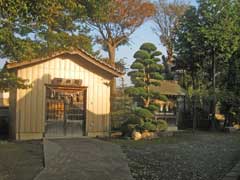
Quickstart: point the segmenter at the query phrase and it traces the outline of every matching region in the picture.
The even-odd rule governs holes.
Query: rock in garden
[[[240,129],[240,125],[238,124],[236,124],[232,127],[235,129],[239,130]]]
[[[151,133],[146,130],[142,133],[142,138],[144,139],[148,139],[151,135]]]
[[[147,131],[146,129],[142,134],[142,139],[150,139],[157,138],[158,137],[156,133]]]
[[[137,141],[138,140],[142,139],[142,136],[140,132],[134,131],[133,131],[132,135],[132,139]]]

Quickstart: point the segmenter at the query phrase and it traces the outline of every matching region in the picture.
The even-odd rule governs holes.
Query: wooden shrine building
[[[58,52],[48,57],[27,61],[7,63],[5,67],[10,71],[15,73],[18,77],[29,80],[32,88],[24,89],[12,89],[10,92],[9,105],[10,113],[10,136],[15,139],[21,140],[30,139],[39,139],[45,137],[62,137],[66,136],[70,137],[83,136],[108,136],[110,128],[110,82],[113,78],[122,76],[124,73],[106,63],[97,59],[86,52],[78,49]]]
[[[160,80],[160,86],[154,86],[150,88],[154,91],[160,92],[163,96],[164,95],[169,99],[166,101],[160,101],[158,100],[154,102],[159,105],[159,109],[155,114],[155,119],[162,119],[167,121],[168,125],[169,125],[168,130],[177,130],[178,128],[178,123],[181,119],[180,118],[180,114],[181,114],[183,110],[184,102],[183,100],[186,93],[186,91],[176,82],[178,81],[170,80]]]

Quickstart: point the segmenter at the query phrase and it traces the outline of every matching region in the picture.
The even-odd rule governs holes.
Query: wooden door
[[[83,136],[85,132],[86,107],[86,89],[84,88],[57,87],[47,87],[46,108],[46,120],[45,133],[45,137],[62,137],[66,136],[71,137]]]

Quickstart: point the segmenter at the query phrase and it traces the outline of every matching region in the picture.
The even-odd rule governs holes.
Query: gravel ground
[[[133,177],[138,180],[220,180],[225,174],[229,172],[234,165],[240,160],[240,134],[238,133],[230,134],[202,132],[198,132],[194,134],[188,133],[179,134],[173,137],[162,137],[158,139],[150,141],[140,141],[136,142],[129,140],[113,140],[114,143],[120,144],[127,156]]]
[[[42,170],[43,166],[43,159],[42,142],[40,141],[29,141],[15,142],[1,141],[0,139],[0,180],[31,180]]]

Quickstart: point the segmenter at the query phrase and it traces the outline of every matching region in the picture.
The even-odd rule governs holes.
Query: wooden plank
[[[98,132],[101,131],[101,125],[102,127],[101,120],[101,114],[100,109],[102,104],[101,103],[100,99],[103,94],[102,95],[101,88],[99,86],[99,80],[97,76],[95,77],[96,79],[95,88],[96,92],[95,96],[96,102],[96,112],[95,110],[96,117],[96,121],[97,127],[96,131]]]
[[[72,68],[73,75],[72,78],[75,79],[80,79],[78,75],[78,70],[77,66],[79,66],[73,61],[71,61],[73,68],[72,66],[73,70]]]
[[[52,60],[48,61],[49,63],[48,62],[49,66],[48,65],[49,69],[55,69],[55,66],[54,59],[50,59]]]
[[[60,59],[59,58],[55,58],[53,59],[55,68],[54,69],[55,73],[54,71],[54,77],[53,75],[52,79],[56,77],[58,77],[56,78],[60,77],[61,73],[60,74],[59,63]]]
[[[26,96],[28,92],[28,90],[20,89],[17,90],[18,94],[18,101],[17,99],[18,107],[18,130],[16,131],[21,132],[25,132],[29,129],[26,128],[28,127],[27,124],[27,120],[26,101],[27,101]],[[28,79],[27,75],[25,70],[23,69],[24,70],[19,70],[18,75],[20,77],[24,79]]]
[[[85,130],[85,135],[87,135],[89,130],[89,126],[88,115],[88,99],[87,98],[88,94],[88,90],[86,89],[84,92],[84,94],[85,98],[84,96],[85,100],[84,98],[85,104],[85,108],[84,106],[85,110],[85,128],[84,126]]]
[[[103,109],[104,103],[103,97],[104,95],[103,87],[101,81],[101,79],[98,80],[100,81],[98,87],[99,88],[101,92],[101,96],[99,96],[99,100],[100,104],[99,102],[99,107],[98,111],[100,119],[99,124],[100,122],[100,131],[104,131],[105,129],[104,113]]]
[[[50,76],[50,70],[48,65],[48,61],[44,63],[43,66],[43,86],[44,84],[43,91],[43,102],[42,106],[43,110],[43,114],[44,122],[42,122],[43,124],[42,129],[43,127],[43,132],[45,132],[45,128],[46,114],[46,88],[45,84],[50,83],[50,79],[51,80],[49,76]]]
[[[107,86],[106,99],[107,103],[106,101],[107,115],[107,119],[106,117],[107,123],[107,131],[111,130],[110,129],[110,88],[111,87]]]
[[[69,67],[70,74],[70,78],[73,79],[75,78],[75,67],[74,69],[75,63],[73,61],[68,59]]]
[[[15,99],[16,103],[16,108],[15,119],[16,117],[15,122],[15,133],[19,132],[20,122],[20,115],[21,117],[20,110],[20,103],[19,98],[20,100],[20,95],[18,91],[20,90],[16,90],[15,94],[16,92],[16,101]]]
[[[39,78],[38,69],[38,65],[34,65],[36,66],[32,66],[32,77],[33,87],[31,93],[32,93],[31,100],[31,119],[28,119],[29,122],[33,122],[31,124],[31,131],[29,132],[37,132],[37,122],[39,118],[39,111],[40,113],[39,109],[37,112],[37,106],[38,100],[37,102],[38,95],[38,91],[39,91],[38,87],[40,82]]]
[[[25,125],[24,126],[24,130],[21,132],[30,132],[30,119],[29,117],[31,112],[30,111],[26,106],[28,102],[29,104],[31,101],[30,96],[31,98],[31,92],[32,88],[29,88],[21,91],[22,93],[22,97],[20,101],[22,101],[21,112],[22,116],[21,117],[21,121],[23,121]],[[25,70],[32,70],[29,68],[24,70],[23,69],[22,76],[23,74],[23,79],[28,79],[31,84],[32,81],[31,72],[29,77],[29,73]]]
[[[88,126],[88,133],[94,131],[94,108],[93,110],[94,106],[93,98],[94,96],[94,87],[93,89],[94,85],[93,75],[94,74],[90,73],[90,81],[86,82],[85,80],[86,87],[87,86],[89,87],[88,94],[88,100],[87,98],[88,106],[88,120],[87,118]],[[82,70],[82,77],[85,81],[84,76],[85,78],[85,73],[86,69],[85,69],[82,67],[81,66]]]
[[[59,59],[60,66],[59,70],[62,71],[64,71],[64,65],[61,59]]]
[[[103,130],[103,126],[104,126],[102,119],[102,112],[103,114],[102,109],[103,104],[102,100],[102,96],[104,96],[104,92],[102,91],[101,76],[100,78],[97,74],[96,77],[97,85],[96,83],[97,91],[98,92],[96,97],[97,99],[97,110],[96,115],[97,113],[98,130],[96,131],[101,132]]]
[[[54,58],[55,64],[55,69],[58,70],[59,73],[60,67],[61,59],[59,58]]]
[[[10,100],[10,104],[9,108],[10,112],[10,137],[14,138],[16,134],[16,119],[17,115],[16,117],[17,109],[15,108],[17,108],[16,104],[17,96],[17,90],[15,89],[11,89],[10,92],[10,97],[9,95]]]
[[[93,94],[91,98],[92,102],[92,107],[91,111],[92,115],[93,127],[92,132],[96,132],[98,128],[97,121],[97,115],[96,117],[97,109],[97,105],[98,101],[97,103],[97,98],[96,98],[98,94],[96,88],[96,83],[98,83],[94,80],[96,80],[94,74],[93,77],[93,81],[92,88]]]
[[[67,73],[64,73],[68,76],[70,72],[70,61],[67,59],[63,59],[63,60],[65,64],[65,69]],[[65,78],[67,78],[66,76]]]
[[[37,105],[36,107],[38,112],[38,117],[36,125],[37,125],[36,128],[36,132],[43,132],[43,124],[44,120],[43,115],[43,86],[44,86],[43,81],[43,64],[39,64],[38,67],[38,77],[39,79],[38,84],[38,88]]]
[[[87,110],[88,114],[87,119],[88,128],[88,132],[92,132],[94,129],[94,108],[93,110],[94,106],[93,98],[94,96],[94,90],[93,86],[94,88],[93,74],[91,73],[89,74],[90,78],[90,81],[86,82],[85,80],[85,84],[86,85],[89,87],[87,95],[87,108],[88,106]],[[85,69],[82,68],[83,74],[82,72],[83,78],[84,81],[85,79],[84,78]]]
[[[106,109],[106,103],[107,101],[105,96],[102,96],[102,120],[104,124],[104,126],[103,131],[107,131],[107,125],[106,112],[107,114]],[[102,92],[105,92],[106,94],[106,87],[104,86],[107,86],[103,84],[101,87],[102,87]]]

